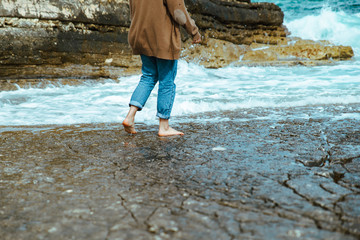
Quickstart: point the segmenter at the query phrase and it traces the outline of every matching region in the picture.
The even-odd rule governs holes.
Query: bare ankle
[[[169,126],[165,129],[160,128],[158,134],[159,136],[164,137],[178,135],[184,135],[184,133],[176,130],[172,128]]]

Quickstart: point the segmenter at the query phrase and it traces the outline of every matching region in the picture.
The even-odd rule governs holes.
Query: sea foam
[[[289,21],[285,23],[292,35],[305,39],[316,40],[329,40],[336,44],[347,45],[352,46],[356,54],[360,54],[360,18],[359,14],[349,14],[342,11],[338,12],[334,11],[329,8],[323,8],[319,14],[315,15],[311,15],[305,16],[299,19]]]

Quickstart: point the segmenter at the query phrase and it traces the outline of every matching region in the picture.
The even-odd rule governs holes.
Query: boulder
[[[218,68],[227,66],[231,64],[238,66],[285,66],[304,65],[309,66],[329,64],[333,64],[337,61],[351,59],[354,55],[352,48],[348,46],[336,46],[327,41],[318,41],[304,40],[297,38],[287,38],[282,43],[277,45],[253,43],[250,45],[240,45],[232,43],[228,41],[221,40],[208,37],[201,45],[191,45],[190,41],[186,42],[185,47],[182,53],[181,57],[189,62],[194,62],[208,68]]]
[[[275,44],[283,40],[283,38],[287,36],[288,32],[285,26],[282,25],[283,23],[284,14],[277,5],[270,3],[251,3],[250,1],[201,0],[185,0],[187,6],[198,26],[207,36],[217,39],[229,41],[238,44],[249,44],[256,42]]]
[[[280,63],[286,65],[293,65],[297,63],[304,65],[316,65],[332,63],[335,61],[351,59],[354,55],[352,48],[348,46],[336,46],[328,41],[320,41],[304,40],[297,38],[289,38],[289,43],[285,45],[267,45],[251,44],[252,51],[247,52],[242,59],[243,64],[249,64],[260,63],[263,65],[280,65]]]
[[[218,68],[226,66],[232,63],[240,60],[240,56],[241,56],[252,49],[246,45],[238,45],[227,41],[210,38],[207,38],[202,44],[196,45],[191,45],[191,41],[186,41],[184,50],[182,51],[181,58],[189,62],[193,62],[204,66],[208,68]]]
[[[46,20],[53,20],[66,22],[90,24],[95,24],[113,26],[117,26],[130,27],[130,12],[128,2],[128,0],[55,0],[39,0],[1,0],[0,5],[0,17],[20,18]]]

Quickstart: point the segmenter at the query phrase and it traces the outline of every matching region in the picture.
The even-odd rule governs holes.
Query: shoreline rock
[[[359,119],[336,118],[350,112],[358,113],[359,104],[352,104],[344,108],[328,105],[322,106],[325,112],[333,113],[325,117],[319,113],[319,106],[281,108],[284,117],[278,118],[269,117],[270,111],[263,109],[249,109],[249,114],[242,111],[217,112],[202,116],[203,122],[192,117],[181,120],[177,127],[186,133],[182,137],[158,138],[156,125],[137,125],[139,132],[134,136],[120,130],[121,122],[117,123],[5,127],[0,128],[0,165],[1,187],[0,191],[1,213],[0,229],[4,240],[21,239],[175,239],[326,239],[356,240],[360,238],[360,145]],[[222,123],[205,120],[215,117],[223,119]],[[303,118],[304,115],[312,115],[311,119]],[[230,119],[242,119],[246,121],[234,121]]]
[[[330,65],[342,60],[350,60],[354,55],[353,49],[348,46],[337,46],[328,41],[319,41],[305,40],[298,38],[293,38],[287,37],[283,43],[277,45],[253,43],[250,46],[246,45],[239,45],[217,39],[209,38],[201,45],[192,45],[188,42],[182,53],[182,58],[189,62],[194,62],[207,68],[219,68],[227,66],[231,64],[235,66],[289,66],[302,65],[307,66]]]
[[[65,0],[48,2],[32,0],[7,0],[0,3],[0,89],[5,90],[16,89],[15,83],[23,87],[23,82],[34,86],[38,79],[58,80],[69,79],[87,79],[108,78],[116,80],[120,76],[139,73],[141,64],[139,56],[133,56],[127,42],[127,35],[130,22],[128,0],[91,0],[86,2]],[[277,5],[270,3],[252,3],[248,0],[185,0],[189,10],[205,37],[204,43],[200,45],[190,46],[187,34],[183,34],[184,49],[181,57],[187,61],[195,62],[210,68],[217,68],[226,66],[230,64],[250,66],[279,65],[291,66],[296,65],[312,65],[333,64],[334,61],[351,59],[354,55],[351,47],[333,45],[327,42],[315,42],[292,38],[283,22],[284,14]]]

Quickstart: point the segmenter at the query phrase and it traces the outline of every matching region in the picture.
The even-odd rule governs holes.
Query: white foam
[[[226,151],[227,149],[226,148],[221,146],[218,146],[211,149],[214,151]]]
[[[293,36],[297,36],[304,39],[317,40],[329,40],[336,44],[348,45],[352,46],[357,54],[360,54],[360,26],[360,18],[359,14],[348,14],[344,12],[336,12],[328,8],[323,8],[319,15],[311,15],[305,16],[299,19],[294,20],[284,23],[288,28]]]
[[[360,71],[359,62],[346,62],[336,66],[308,67],[260,67],[256,68],[244,67],[229,67],[221,69],[206,69],[197,65],[180,61],[178,76],[176,81],[177,91],[172,116],[178,117],[209,112],[229,110],[237,110],[260,107],[270,108],[281,107],[311,106],[321,104],[345,104],[360,103]],[[49,87],[45,89],[21,89],[14,91],[0,91],[0,125],[68,124],[106,122],[121,122],[128,110],[128,105],[131,95],[137,84],[140,76],[119,78],[119,83],[94,84],[78,86]],[[143,110],[137,114],[136,121],[151,124],[157,123],[156,115],[157,89],[155,88]]]
[[[351,119],[360,120],[360,113],[343,113],[343,114],[336,116],[333,118],[333,121],[343,120],[347,119]]]

